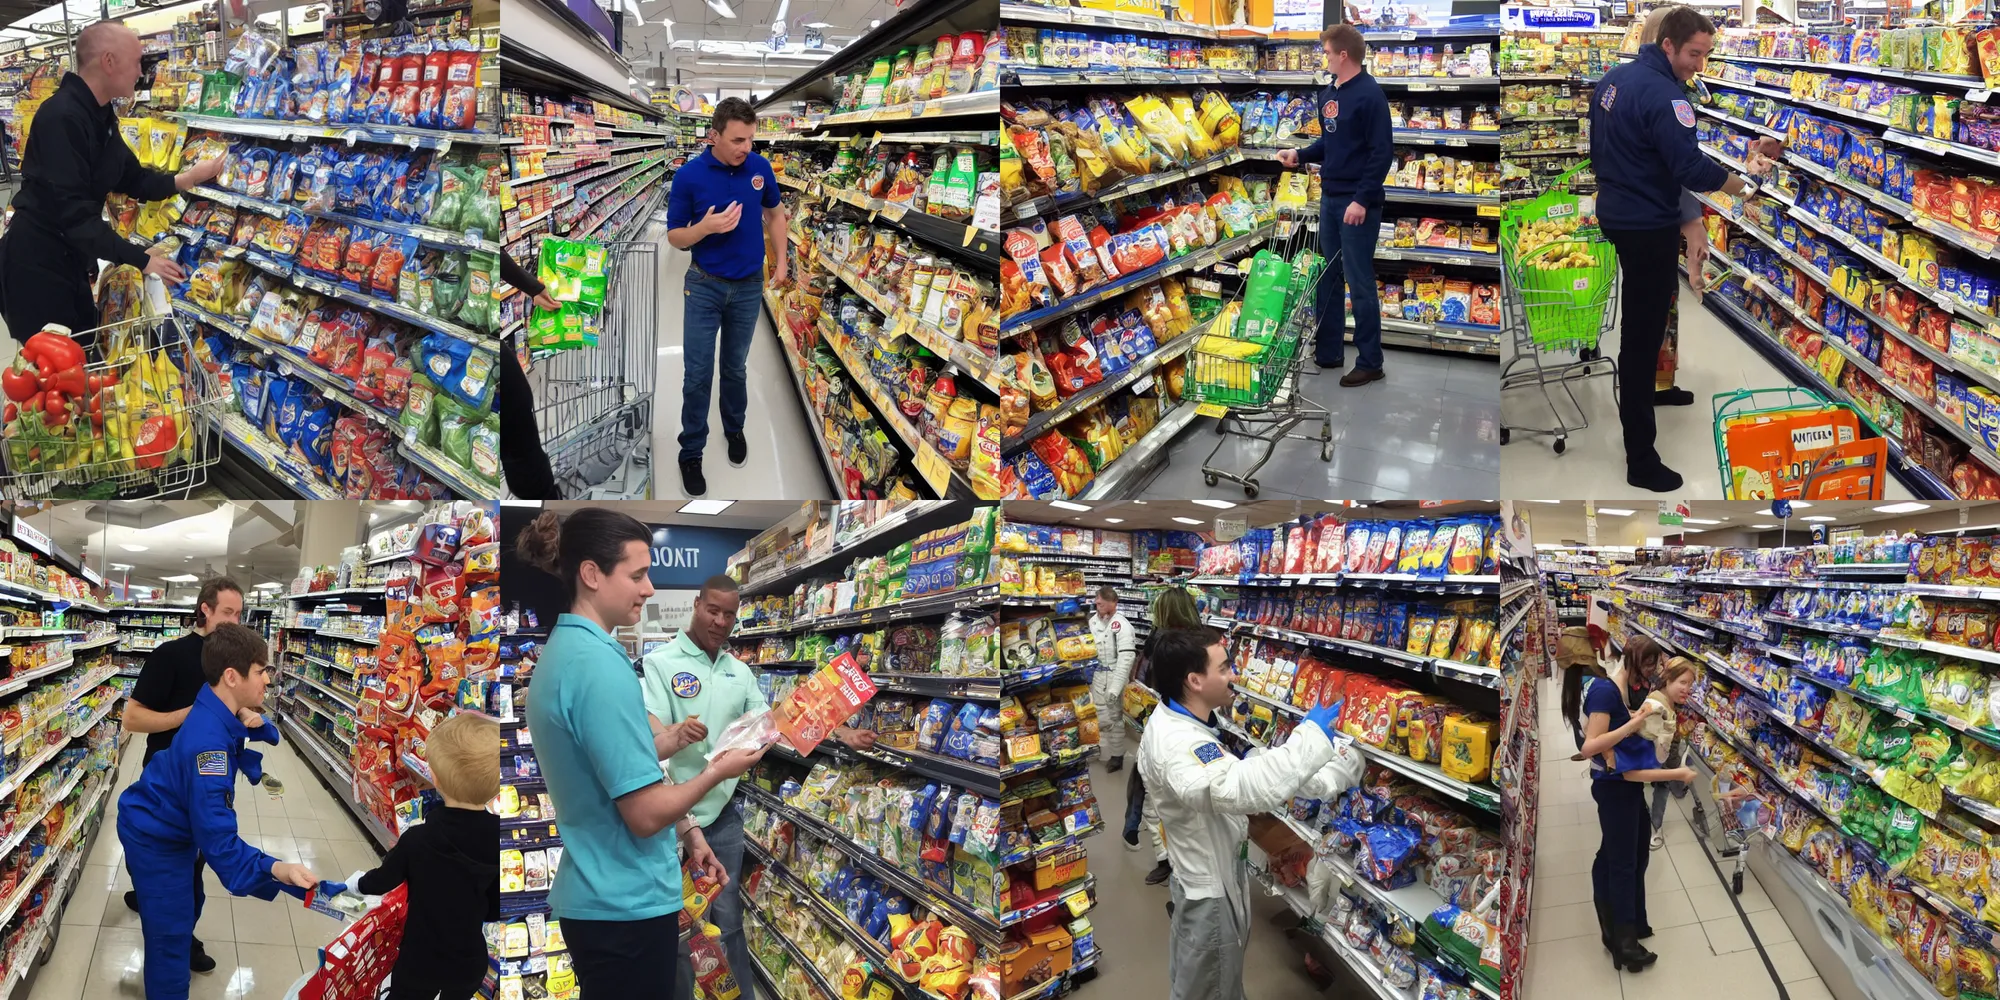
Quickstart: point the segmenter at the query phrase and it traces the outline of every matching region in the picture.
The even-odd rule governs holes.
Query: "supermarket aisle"
[[[1677,384],[1695,395],[1693,406],[1659,408],[1658,450],[1667,464],[1681,474],[1686,485],[1674,495],[1686,499],[1720,499],[1722,495],[1712,425],[1712,396],[1741,388],[1778,388],[1794,382],[1703,305],[1683,282],[1680,287],[1679,315],[1681,348]],[[1569,436],[1566,453],[1556,456],[1547,437],[1518,434],[1501,452],[1505,460],[1502,495],[1529,495],[1575,499],[1630,499],[1635,490],[1624,482],[1624,456],[1611,379],[1605,376],[1574,385],[1575,395],[1592,425]],[[1538,391],[1526,389],[1507,392],[1502,410],[1509,424],[1552,425],[1547,407]],[[1910,492],[1892,476],[1885,487],[1888,500],[1910,499]],[[1618,338],[1614,331],[1601,345],[1605,354],[1615,356]],[[1567,399],[1556,392],[1558,405],[1567,408]]]
[[[711,394],[710,433],[703,466],[710,498],[830,499],[834,497],[792,375],[786,370],[783,350],[767,315],[761,315],[747,362],[748,402],[745,432],[749,455],[742,469],[729,464],[720,415],[719,385]],[[681,397],[685,366],[682,283],[691,255],[666,244],[664,224],[656,221],[641,238],[659,241],[661,262],[654,431],[655,496],[668,499],[683,497],[678,465]]]
[[[1306,395],[1331,411],[1334,448],[1331,462],[1320,462],[1317,446],[1303,441],[1285,441],[1258,475],[1261,497],[1374,500],[1419,497],[1500,495],[1498,369],[1493,360],[1390,349],[1385,351],[1386,381],[1355,388],[1339,386],[1340,371],[1317,374],[1309,363],[1303,378]],[[1242,500],[1243,488],[1225,479],[1207,487],[1201,470],[1217,440],[1217,419],[1201,417],[1170,446],[1169,462],[1139,496],[1154,499],[1212,498]],[[1252,465],[1264,446],[1248,439],[1231,437],[1213,461],[1219,469],[1242,471]],[[1301,426],[1300,433],[1317,433],[1317,422]]]
[[[1089,914],[1097,943],[1104,953],[1098,977],[1072,994],[1075,1000],[1126,1000],[1136,997],[1165,997],[1169,993],[1165,957],[1168,947],[1167,886],[1148,886],[1143,880],[1154,865],[1151,843],[1142,832],[1142,851],[1127,851],[1121,836],[1127,783],[1134,769],[1129,755],[1125,769],[1109,774],[1098,759],[1091,763],[1092,783],[1109,829],[1088,841],[1091,871],[1097,876],[1098,905]],[[1308,998],[1322,995],[1305,972],[1300,949],[1289,943],[1274,919],[1296,922],[1291,912],[1281,900],[1253,889],[1252,929],[1244,966],[1244,996],[1251,998]]]
[[[121,758],[119,780],[79,883],[62,916],[63,927],[50,958],[28,983],[25,1000],[106,1000],[140,997],[143,948],[138,915],[125,906],[122,893],[131,886],[116,833],[116,797],[138,776],[144,741],[129,738]],[[196,934],[218,966],[213,972],[192,977],[191,1000],[281,1000],[308,964],[317,962],[316,949],[334,936],[339,925],[283,894],[277,901],[232,898],[207,871],[208,896]],[[282,859],[306,862],[319,876],[340,881],[355,870],[372,868],[380,858],[361,829],[287,744],[263,749],[265,771],[284,782],[285,796],[277,800],[244,785],[237,792],[239,826],[246,841]]]
[[[1648,1000],[1722,994],[1747,1000],[1780,996],[1774,972],[1788,1000],[1823,1000],[1832,996],[1752,872],[1746,872],[1740,915],[1688,822],[1692,798],[1677,799],[1665,822],[1665,847],[1651,854],[1647,874],[1647,903],[1655,935],[1643,943],[1660,957],[1654,965],[1639,974],[1614,970],[1599,940],[1592,898],[1590,868],[1600,837],[1584,765],[1567,760],[1576,743],[1559,710],[1560,681],[1550,680],[1541,694],[1543,775],[1525,1000],[1558,1000],[1586,995],[1594,1000]],[[1754,944],[1744,920],[1757,934]]]

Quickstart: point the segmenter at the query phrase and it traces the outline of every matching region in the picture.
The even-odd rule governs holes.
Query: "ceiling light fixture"
[[[1775,529],[1780,526],[1774,523],[1762,523],[1750,525],[1753,530]]]
[[[1630,516],[1637,512],[1633,509],[1599,507],[1595,509],[1598,515],[1621,516]]]
[[[1088,505],[1079,504],[1069,501],[1059,500],[1050,502],[1050,506],[1066,510],[1083,512],[1087,512],[1091,509]]]
[[[147,551],[150,547],[143,545],[137,545],[126,543],[121,543],[120,547],[128,551],[137,552]]]
[[[1835,517],[1822,515],[1810,515],[1803,518],[1803,520],[1817,522],[1831,522],[1837,520]]]
[[[1719,524],[1723,521],[1713,519],[1691,518],[1683,518],[1683,524],[1714,525]]]
[[[200,581],[200,577],[192,574],[181,574],[183,575],[165,576],[161,578],[163,581],[188,583]]]
[[[736,501],[726,500],[690,500],[677,511],[684,514],[713,516],[719,514],[731,506]]]
[[[1790,506],[1794,509],[1810,508],[1814,505],[1812,503],[1803,501],[1790,501]]]
[[[128,571],[134,568],[132,564],[114,563],[110,565],[110,569],[118,571]]]
[[[728,5],[724,0],[706,0],[707,6],[726,19],[735,19],[737,15]]]
[[[1897,514],[1910,513],[1931,508],[1930,504],[1913,501],[1909,502],[1902,502],[1875,507],[1871,509],[1876,512],[1891,514]]]
[[[1200,499],[1190,501],[1191,503],[1218,509],[1229,509],[1238,505],[1234,502],[1218,500]]]
[[[1176,516],[1171,519],[1179,523],[1194,525],[1201,525],[1206,522],[1198,519]]]
[[[1106,522],[1112,524],[1120,524],[1124,523],[1124,519],[1120,518],[1105,518]]]
[[[502,506],[512,506],[538,508],[543,507],[543,501],[539,500],[504,499],[500,501]]]

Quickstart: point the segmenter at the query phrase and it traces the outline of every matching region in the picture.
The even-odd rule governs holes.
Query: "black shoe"
[[[1342,387],[1355,387],[1384,379],[1386,375],[1382,369],[1369,369],[1357,367],[1339,380]]]
[[[137,897],[136,890],[127,890],[124,894],[124,901],[126,906],[134,912],[138,912]]]
[[[1146,885],[1160,885],[1165,883],[1172,873],[1171,861],[1160,861],[1145,878]]]
[[[1640,971],[1654,963],[1658,956],[1639,945],[1636,936],[1636,929],[1630,925],[1613,925],[1612,932],[1614,967],[1633,972]]]
[[[1645,468],[1635,468],[1628,466],[1628,485],[1654,492],[1669,492],[1682,488],[1683,480],[1681,476],[1663,463],[1657,463]]]
[[[195,973],[209,973],[216,969],[217,963],[212,957],[208,956],[202,943],[199,939],[194,939],[190,955],[190,970]]]
[[[1659,406],[1685,406],[1692,405],[1695,396],[1689,391],[1675,386],[1664,390],[1656,390],[1654,394],[1654,405]]]
[[[1109,758],[1107,762],[1107,768],[1108,772],[1117,772],[1123,769],[1123,760],[1122,755]]]
[[[743,434],[726,434],[728,460],[733,466],[742,467],[747,457],[747,440]]]
[[[700,497],[706,494],[706,482],[702,470],[701,459],[682,459],[679,464],[685,493],[691,497]]]

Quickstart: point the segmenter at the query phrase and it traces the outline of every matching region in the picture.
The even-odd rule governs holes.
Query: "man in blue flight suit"
[[[238,835],[232,797],[239,771],[254,785],[262,780],[261,754],[246,747],[246,738],[277,745],[278,729],[259,714],[271,676],[264,638],[242,625],[218,624],[202,645],[202,665],[206,681],[171,745],[152,756],[139,779],[118,798],[117,831],[137,893],[145,948],[144,979],[146,1000],[185,1000],[189,995],[191,942],[204,900],[198,869],[205,862],[232,894],[272,900],[281,888],[303,898],[303,890],[318,885],[316,877],[305,865],[280,861],[249,846]]]
[[[1323,369],[1336,369],[1344,365],[1345,323],[1342,287],[1351,300],[1357,356],[1355,368],[1340,380],[1341,386],[1354,387],[1382,379],[1381,313],[1373,263],[1384,201],[1384,183],[1393,158],[1393,136],[1388,103],[1379,85],[1365,69],[1365,41],[1351,24],[1338,24],[1320,33],[1327,68],[1334,78],[1318,95],[1321,136],[1302,150],[1281,150],[1278,160],[1288,168],[1303,163],[1321,163],[1320,253],[1330,259],[1340,252],[1342,268],[1320,279],[1315,300],[1318,322],[1314,361]]]
[[[1670,305],[1677,295],[1682,190],[1744,195],[1756,186],[1750,178],[1734,176],[1700,151],[1696,139],[1696,114],[1685,84],[1699,75],[1714,39],[1713,21],[1690,7],[1676,7],[1662,17],[1657,42],[1643,46],[1635,58],[1609,71],[1597,85],[1590,109],[1591,161],[1598,185],[1597,218],[1604,235],[1616,248],[1623,279],[1622,318],[1618,356],[1619,402],[1629,485],[1665,493],[1681,487],[1683,478],[1663,462],[1655,448],[1654,381]]]

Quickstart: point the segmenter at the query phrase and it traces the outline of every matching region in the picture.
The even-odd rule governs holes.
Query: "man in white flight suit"
[[[1130,679],[1135,657],[1136,645],[1131,624],[1117,609],[1118,596],[1114,587],[1104,586],[1099,589],[1095,599],[1096,613],[1088,619],[1099,666],[1092,676],[1090,693],[1097,712],[1101,753],[1106,757],[1108,771],[1116,772],[1122,768],[1126,737],[1122,706],[1123,691]]]
[[[1241,760],[1219,742],[1213,715],[1229,706],[1235,674],[1221,634],[1205,629],[1164,631],[1153,638],[1151,677],[1163,700],[1150,717],[1140,743],[1137,766],[1157,807],[1172,866],[1171,938],[1168,955],[1171,1000],[1243,1000],[1242,970],[1249,926],[1249,875],[1246,857],[1247,815],[1280,809],[1309,781],[1338,792],[1360,783],[1365,763],[1346,738],[1334,739],[1339,705],[1316,707],[1279,748]]]

